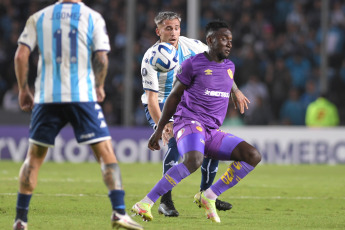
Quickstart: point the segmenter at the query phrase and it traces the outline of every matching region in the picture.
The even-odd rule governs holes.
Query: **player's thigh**
[[[65,110],[65,115],[68,120],[72,126],[74,131],[77,142],[81,144],[95,144],[106,140],[110,140],[111,138],[106,121],[104,117],[103,112],[101,107],[98,103],[94,102],[87,102],[83,103],[70,103],[69,108]]]
[[[244,140],[236,136],[218,129],[213,129],[207,134],[206,147],[206,153],[205,155],[210,158],[220,160],[231,160],[234,150],[239,144],[240,143]]]
[[[97,160],[97,161],[102,162],[106,164],[115,163],[117,163],[117,159],[114,152],[112,144],[110,139],[108,140],[103,141],[93,144],[89,145],[92,149]]]
[[[51,103],[52,104],[36,104],[33,109],[30,123],[29,138],[30,142],[41,146],[50,147],[54,146],[54,142],[56,137],[60,131],[67,123],[67,121],[63,113],[63,105],[59,104],[55,104]]]
[[[186,121],[180,122],[182,121],[179,122],[174,124],[174,135],[177,142],[177,145],[180,156],[182,157],[187,153],[192,151],[196,151],[201,152],[203,155],[205,151],[205,128],[200,125],[199,124],[192,121]]]

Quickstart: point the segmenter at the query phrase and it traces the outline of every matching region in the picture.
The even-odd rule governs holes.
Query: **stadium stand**
[[[239,87],[245,86],[253,74],[257,76],[259,81],[267,86],[269,94],[267,98],[261,98],[263,104],[273,112],[270,121],[264,123],[271,125],[286,125],[291,124],[280,116],[281,107],[288,100],[290,88],[297,89],[299,95],[304,95],[308,91],[307,86],[311,81],[315,86],[315,91],[320,95],[320,61],[321,27],[320,23],[321,13],[321,0],[301,0],[297,1],[277,0],[216,0],[214,1],[201,1],[201,12],[200,23],[201,27],[211,20],[219,18],[225,20],[231,25],[233,33],[233,47],[230,59],[236,64],[236,75]],[[121,125],[122,119],[123,98],[124,58],[126,35],[125,31],[126,15],[126,0],[115,1],[105,0],[84,0],[86,4],[91,6],[103,15],[107,23],[112,49],[108,56],[110,62],[106,86],[107,100],[107,116],[114,116],[109,120],[111,125]],[[52,2],[45,0],[2,0],[0,6],[0,108],[3,108],[3,100],[5,93],[11,89],[15,79],[13,64],[13,59],[17,41],[20,32],[24,27],[26,18],[33,12]],[[182,29],[181,34],[186,34],[186,0],[141,0],[136,3],[136,32],[134,48],[135,56],[134,98],[135,102],[133,125],[144,126],[148,125],[144,119],[138,119],[142,114],[140,99],[142,92],[140,69],[141,59],[146,49],[156,42],[157,38],[154,33],[155,27],[153,20],[154,15],[161,10],[169,10],[179,12],[182,16]],[[328,43],[329,69],[327,78],[329,99],[337,106],[340,117],[340,125],[345,125],[345,104],[343,104],[345,80],[345,1],[330,1]],[[29,83],[33,86],[36,72],[37,51],[30,59],[30,66]],[[2,110],[0,116],[0,124],[6,124],[5,114]],[[241,118],[248,125],[256,125],[255,120]],[[200,38],[205,37],[201,33]]]

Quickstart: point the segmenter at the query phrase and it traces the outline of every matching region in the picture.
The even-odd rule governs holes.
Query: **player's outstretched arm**
[[[145,90],[145,92],[147,96],[147,106],[151,117],[155,123],[156,124],[158,124],[159,119],[161,116],[161,110],[159,106],[158,97],[158,92],[156,92],[149,90]]]
[[[25,45],[19,44],[19,45],[16,51],[14,60],[15,66],[15,72],[18,84],[19,90],[19,94],[18,98],[20,107],[23,111],[28,112],[32,110],[33,106],[33,96],[31,92],[30,91],[28,84],[29,63],[30,49]]]
[[[97,97],[97,101],[101,102],[103,101],[105,97],[104,86],[104,82],[107,74],[108,66],[108,59],[107,52],[105,51],[97,51],[94,55],[94,57],[92,61],[92,65],[95,76],[95,85]]]
[[[159,120],[157,128],[152,135],[149,140],[148,144],[148,148],[152,150],[159,150],[160,148],[158,141],[159,141],[162,136],[162,133],[165,126],[168,123],[170,118],[172,117],[176,110],[177,106],[180,101],[184,91],[187,87],[183,84],[177,79],[175,83],[174,87],[172,91],[168,97],[164,105],[161,117]]]
[[[239,90],[235,82],[234,81],[231,91],[231,96],[235,109],[239,108],[241,114],[245,113],[244,112],[244,109],[248,109],[248,103],[250,103],[249,99]]]

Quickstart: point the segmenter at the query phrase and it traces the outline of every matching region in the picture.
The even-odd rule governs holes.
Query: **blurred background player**
[[[112,227],[122,227],[128,229],[144,229],[125,213],[124,194],[120,170],[113,149],[107,125],[101,108],[97,102],[101,102],[105,99],[104,82],[107,73],[108,63],[107,54],[110,50],[109,41],[104,20],[101,15],[85,5],[80,0],[60,1],[41,10],[29,17],[23,32],[19,38],[15,59],[15,70],[19,88],[19,103],[22,110],[28,112],[32,110],[32,116],[30,126],[30,143],[26,158],[20,170],[19,179],[19,190],[17,200],[15,223],[13,229],[27,229],[27,217],[31,196],[37,184],[38,173],[47,153],[48,147],[53,147],[55,138],[61,129],[68,123],[72,125],[78,144],[89,144],[101,166],[104,181],[108,189],[113,211],[111,217]],[[28,62],[30,54],[37,44],[40,56],[35,87],[35,96],[31,94],[28,84]]]
[[[142,60],[141,69],[143,88],[145,91],[141,98],[145,109],[147,120],[154,129],[161,116],[161,111],[167,98],[172,90],[174,80],[177,73],[178,66],[174,69],[168,72],[158,72],[150,65],[149,61],[152,51],[152,46],[146,52]],[[159,12],[154,19],[156,26],[156,35],[160,37],[156,44],[162,42],[166,42],[172,44],[177,50],[179,63],[197,54],[209,50],[205,44],[198,40],[180,36],[180,30],[181,16],[174,12],[164,11],[166,12]],[[163,138],[164,144],[168,142],[168,149],[163,160],[163,174],[165,174],[170,168],[178,163],[179,155],[172,129],[173,120],[170,119],[163,132]],[[201,169],[202,177],[200,189],[205,190],[212,184],[218,169],[218,160],[205,158]],[[170,190],[167,193],[162,196],[158,212],[167,216],[178,216],[179,212],[175,209]],[[242,108],[241,113],[244,113],[243,105],[245,98],[240,90],[235,90],[233,96],[236,108],[236,102]],[[228,210],[232,208],[232,205],[224,201],[216,200],[216,206],[218,210]],[[236,83],[233,89],[237,89]]]
[[[162,178],[144,198],[132,207],[133,212],[142,216],[144,220],[149,221],[153,219],[151,208],[158,198],[174,187],[182,180],[198,169],[202,164],[204,157],[227,161],[233,161],[219,180],[205,191],[201,191],[195,195],[194,200],[199,206],[204,208],[207,218],[215,222],[220,222],[215,205],[216,198],[228,189],[234,186],[249,173],[250,173],[261,160],[261,155],[255,148],[240,138],[219,129],[226,115],[230,94],[234,80],[235,66],[233,62],[228,59],[232,45],[232,34],[226,22],[214,21],[206,25],[206,39],[209,50],[203,53],[198,54],[184,61],[178,70],[177,77],[174,87],[165,104],[157,128],[149,140],[148,147],[152,150],[160,150],[159,140],[165,127],[172,115],[174,115],[174,122],[173,127],[179,153],[183,158],[183,162],[174,166],[168,170]],[[248,99],[244,105],[247,109]]]

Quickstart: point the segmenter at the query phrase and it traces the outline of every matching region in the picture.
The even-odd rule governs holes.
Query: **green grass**
[[[233,210],[218,213],[222,222],[218,225],[207,220],[202,209],[197,208],[193,202],[193,197],[199,188],[200,178],[200,171],[196,172],[178,185],[174,190],[173,194],[175,205],[180,213],[180,218],[167,218],[157,214],[158,202],[153,208],[154,218],[152,222],[142,222],[138,216],[133,218],[147,229],[195,229],[199,230],[208,229],[345,229],[345,165],[332,166],[326,165],[292,165],[288,166],[266,165],[260,165],[247,177],[236,186],[222,194],[220,199],[232,202]],[[29,214],[29,230],[48,229],[63,230],[74,229],[111,229],[110,224],[111,207],[107,195],[107,191],[102,181],[98,163],[70,164],[45,163],[41,168],[38,184],[31,202]],[[126,207],[128,211],[134,203],[144,197],[161,177],[161,164],[121,164],[122,175],[126,193]],[[18,173],[21,164],[5,161],[0,161],[0,229],[11,229],[15,214],[16,194],[18,187]],[[225,171],[227,164],[221,164],[217,178]]]

